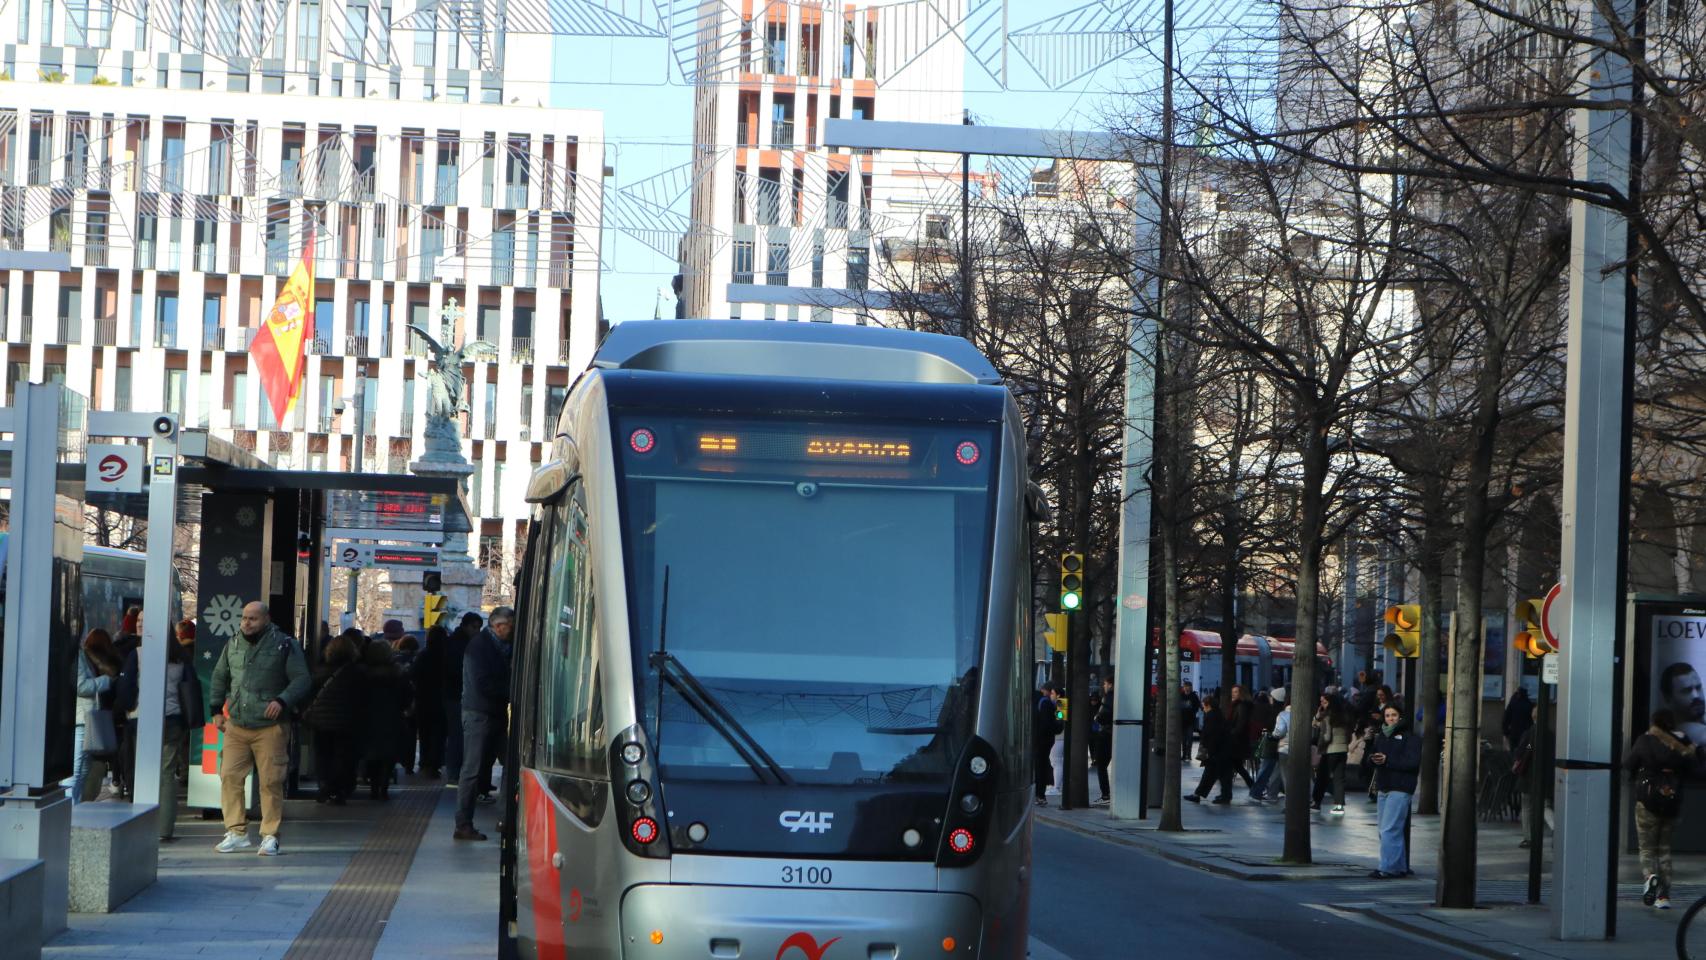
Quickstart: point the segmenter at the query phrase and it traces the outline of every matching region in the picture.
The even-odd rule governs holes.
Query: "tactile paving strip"
[[[393,788],[389,810],[374,825],[368,837],[284,955],[285,960],[371,960],[435,808],[444,791],[441,787]]]

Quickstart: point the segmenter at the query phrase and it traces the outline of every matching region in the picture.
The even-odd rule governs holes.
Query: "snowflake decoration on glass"
[[[253,507],[247,506],[239,508],[235,515],[235,519],[238,525],[245,528],[254,526],[258,518],[257,513]]]
[[[202,623],[216,635],[230,639],[238,635],[243,605],[239,597],[231,595],[217,595],[204,610]]]
[[[239,561],[234,557],[227,556],[219,559],[217,566],[218,571],[222,576],[229,577],[235,576],[238,572],[239,568]]]

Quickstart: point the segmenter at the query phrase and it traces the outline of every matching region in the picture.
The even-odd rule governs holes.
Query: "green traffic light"
[[[1061,607],[1065,610],[1077,610],[1082,602],[1079,594],[1075,592],[1066,592],[1061,595]]]
[[[1063,720],[1065,717],[1064,711],[1057,710],[1055,716],[1057,720]]]

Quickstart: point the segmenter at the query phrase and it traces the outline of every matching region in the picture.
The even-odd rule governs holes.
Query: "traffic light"
[[[1083,553],[1065,552],[1060,556],[1060,609],[1070,613],[1080,609],[1083,601],[1083,580],[1084,558]]]
[[[444,594],[429,593],[424,598],[422,623],[424,629],[428,629],[441,623],[447,616],[447,607],[448,599]]]
[[[1539,599],[1530,599],[1519,602],[1514,609],[1515,618],[1522,623],[1523,629],[1513,637],[1512,644],[1514,648],[1524,653],[1526,657],[1537,658],[1556,651],[1553,645],[1546,639],[1540,623],[1543,601]]]
[[[1047,630],[1044,635],[1047,646],[1051,650],[1064,653],[1067,649],[1068,631],[1068,615],[1060,613],[1049,613],[1044,615],[1047,626]]]
[[[1063,723],[1067,721],[1068,715],[1069,698],[1062,696],[1058,698],[1056,705],[1056,719]]]
[[[309,562],[312,558],[311,539],[308,533],[304,532],[299,532],[297,539],[297,555],[299,562]]]
[[[1384,646],[1402,658],[1416,658],[1419,654],[1421,612],[1418,604],[1403,604],[1389,607],[1385,612],[1384,620],[1392,626],[1384,641]]]
[[[428,571],[423,574],[423,588],[426,593],[433,594],[442,593],[442,574],[438,571]]]

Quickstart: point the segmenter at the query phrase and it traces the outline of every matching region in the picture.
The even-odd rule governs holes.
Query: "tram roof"
[[[880,327],[774,321],[706,320],[636,320],[614,325],[593,359],[593,366],[605,369],[638,369],[686,373],[928,383],[999,384],[1003,381],[986,358],[962,337]]]

